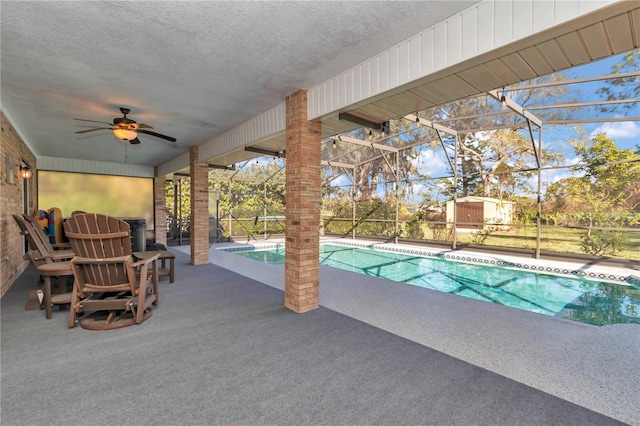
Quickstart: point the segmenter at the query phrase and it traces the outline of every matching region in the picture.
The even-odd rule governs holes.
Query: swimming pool
[[[596,325],[606,325],[622,323],[640,324],[640,290],[634,286],[592,280],[577,276],[565,276],[533,272],[507,266],[508,262],[495,265],[487,265],[454,261],[440,257],[375,250],[367,248],[328,244],[321,244],[319,264],[395,281],[552,316],[556,316]],[[232,253],[267,263],[283,264],[285,256],[284,246],[263,250],[234,249]]]

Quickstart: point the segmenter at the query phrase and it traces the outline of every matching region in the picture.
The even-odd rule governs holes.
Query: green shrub
[[[624,232],[603,230],[593,230],[590,236],[588,233],[582,236],[580,246],[582,251],[587,254],[599,256],[612,255],[625,249],[625,245],[627,241],[627,237]]]

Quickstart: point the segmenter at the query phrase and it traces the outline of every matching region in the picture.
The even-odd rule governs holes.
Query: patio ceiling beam
[[[347,121],[372,129],[378,130],[384,133],[389,133],[389,121],[381,122],[377,122],[345,112],[346,113],[339,113],[339,120]]]
[[[255,147],[247,146],[244,149],[245,151],[250,152],[262,154],[266,156],[276,157],[281,158],[285,158],[286,156],[286,151],[282,150],[283,151],[272,151],[265,149]]]
[[[218,169],[231,171],[235,171],[236,169],[235,164],[231,165],[222,165],[210,164],[209,162],[208,167],[211,169]]]
[[[488,92],[493,98],[499,102],[504,102],[506,107],[517,113],[536,125],[536,126],[541,127],[543,122],[537,117],[531,113],[527,111],[521,106],[515,102],[511,98],[504,96],[504,91],[493,90]]]

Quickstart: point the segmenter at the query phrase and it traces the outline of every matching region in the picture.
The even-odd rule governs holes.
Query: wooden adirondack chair
[[[80,326],[87,329],[100,330],[119,328],[139,323],[152,316],[151,305],[156,303],[157,297],[153,277],[157,275],[157,255],[147,257],[143,260],[135,261],[131,253],[130,226],[124,221],[107,215],[90,213],[74,215],[67,220],[64,225],[65,231],[77,256],[71,262],[75,280],[68,326],[73,328],[78,312],[91,312],[78,321]]]
[[[17,215],[14,214],[13,217],[20,228],[22,233],[26,236],[31,249],[37,251],[44,262],[52,261],[69,260],[75,255],[69,243],[61,244],[56,244],[52,245],[37,221],[27,214]]]
[[[22,214],[22,217],[29,223],[33,226],[38,236],[41,240],[46,249],[49,251],[70,250],[71,248],[70,243],[59,243],[51,244],[50,239],[44,232],[38,221],[31,216],[27,214]]]
[[[62,250],[58,251],[54,250],[49,241],[40,227],[30,216],[13,214],[12,216],[20,229],[22,235],[26,237],[31,250],[27,254],[27,255],[38,271],[44,283],[44,302],[47,320],[52,317],[52,305],[59,305],[62,310],[71,300],[71,294],[67,290],[67,278],[73,275],[69,260],[75,256],[72,250]],[[58,285],[58,293],[53,296],[51,277],[55,277]]]

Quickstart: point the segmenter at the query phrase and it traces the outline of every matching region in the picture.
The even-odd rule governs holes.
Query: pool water
[[[543,314],[561,317],[596,325],[605,325],[623,323],[640,324],[640,289],[630,286],[589,280],[578,277],[565,277],[526,271],[500,266],[465,263],[434,257],[427,257],[361,248],[347,247],[338,245],[322,244],[320,248],[320,264],[395,281]],[[233,251],[233,253],[267,263],[284,264],[285,255],[284,247],[270,250]]]

